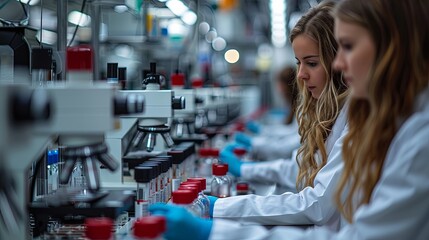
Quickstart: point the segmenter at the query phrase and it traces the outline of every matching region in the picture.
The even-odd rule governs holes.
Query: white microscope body
[[[145,80],[146,90],[125,90],[120,92],[125,93],[132,93],[144,97],[145,101],[145,111],[142,113],[129,115],[121,117],[122,128],[114,131],[106,133],[106,142],[112,151],[112,155],[117,159],[121,159],[127,154],[130,149],[135,149],[141,151],[145,151],[154,156],[161,153],[162,151],[175,145],[169,133],[174,109],[184,109],[185,101],[183,97],[177,97],[172,90],[160,90],[159,77],[156,73],[156,67],[154,63],[151,63],[151,72]],[[103,188],[112,189],[136,189],[136,182],[131,178],[126,178],[122,171],[113,172],[108,172],[101,168],[101,176]],[[123,161],[120,161],[120,170],[125,168]]]

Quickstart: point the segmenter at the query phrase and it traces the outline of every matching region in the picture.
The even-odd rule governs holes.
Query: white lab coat
[[[259,135],[269,137],[275,137],[296,133],[298,130],[298,126],[296,118],[293,118],[293,119],[292,123],[285,125],[287,124],[262,125]]]
[[[258,223],[266,225],[289,225],[306,224],[327,225],[332,229],[337,230],[339,227],[340,216],[336,209],[333,198],[337,183],[341,175],[343,165],[341,152],[343,139],[347,131],[347,122],[346,105],[341,111],[326,142],[326,147],[328,155],[327,163],[318,173],[314,181],[314,187],[307,187],[298,193],[287,192],[280,195],[259,196],[255,195],[251,195],[231,197],[217,200],[214,207],[213,217],[217,218],[234,219],[241,222],[246,222]],[[241,170],[243,179],[258,179],[275,181],[284,185],[295,185],[297,172],[298,167],[295,160],[291,161],[279,160],[275,162],[258,163],[250,165],[243,164]]]
[[[265,126],[260,134],[252,138],[252,143],[251,150],[252,156],[256,159],[265,160],[269,160],[281,158],[285,159],[290,158],[293,151],[300,146],[300,140],[301,138],[298,132],[298,125],[295,119],[290,125]]]
[[[429,240],[429,161],[429,88],[419,99],[415,113],[403,123],[390,145],[383,168],[383,172],[374,190],[369,204],[362,206],[356,211],[352,224],[344,226],[338,233],[322,227],[305,230],[289,227],[278,227],[268,230],[264,227],[255,225],[241,226],[237,223],[224,220],[215,219],[210,238],[214,240],[237,239],[287,239],[292,240],[299,239],[334,240],[339,239],[356,240],[377,239],[402,240],[406,239],[421,240]]]

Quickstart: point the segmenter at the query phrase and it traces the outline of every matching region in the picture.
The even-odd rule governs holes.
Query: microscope
[[[143,90],[129,90],[119,91],[122,93],[132,93],[144,97],[145,101],[145,109],[144,113],[126,115],[121,117],[122,128],[114,131],[109,132],[106,136],[106,142],[113,151],[112,153],[116,158],[121,159],[128,154],[135,153],[152,157],[159,155],[165,150],[173,147],[175,143],[170,135],[171,123],[173,116],[173,110],[185,108],[185,98],[181,96],[175,96],[175,92],[171,90],[161,90],[161,77],[156,71],[156,63],[152,62],[150,65],[150,71],[144,75],[141,83]],[[120,167],[121,171],[111,173],[101,169],[101,177],[104,188],[113,189],[119,188],[122,189],[135,189],[136,184],[132,178],[128,179],[125,173],[129,170],[129,165],[125,162],[121,160]]]
[[[36,160],[34,156],[39,156],[53,140],[52,136],[33,136],[31,129],[47,121],[51,113],[51,102],[46,92],[42,89],[35,90],[23,85],[0,84],[0,132],[2,133],[0,137],[0,172],[2,179],[0,186],[0,239],[26,239],[30,238],[29,223],[29,218],[27,209],[28,197],[28,180],[30,176],[30,166]]]
[[[200,145],[206,140],[207,140],[207,136],[203,134],[197,134],[195,130],[196,117],[197,113],[197,107],[203,103],[203,99],[196,96],[196,90],[192,88],[184,88],[185,84],[185,75],[178,70],[173,74],[171,76],[171,80],[172,90],[177,94],[185,97],[186,105],[186,109],[176,110],[174,112],[173,125],[172,130],[172,134],[173,138],[176,143],[189,142],[189,141],[194,142]]]
[[[169,90],[160,90],[160,75],[156,73],[156,64],[152,62],[150,65],[150,72],[145,77],[142,84],[146,86],[146,90],[142,90],[146,100],[147,100],[147,110],[144,115],[139,117],[138,130],[135,138],[133,139],[132,146],[137,147],[143,143],[145,143],[145,149],[149,152],[153,151],[156,143],[156,135],[160,134],[164,140],[167,147],[170,148],[174,146],[174,142],[171,137],[169,120],[173,117],[173,109],[185,109],[185,98],[181,96],[176,98],[173,91]]]
[[[55,192],[46,196],[40,196],[30,203],[30,213],[34,216],[36,235],[42,234],[47,228],[50,219],[82,218],[102,215],[115,219],[120,212],[132,204],[133,192],[108,192],[100,189],[100,168],[107,169],[111,171],[117,170],[119,166],[118,161],[110,155],[104,136],[105,132],[121,127],[117,117],[127,114],[141,113],[143,109],[143,98],[132,94],[120,94],[111,86],[106,83],[96,82],[92,80],[92,51],[88,46],[71,47],[67,51],[67,82],[51,84],[37,84],[48,93],[52,101],[52,114],[48,125],[33,128],[33,135],[38,136],[48,136],[57,135],[62,159],[62,165],[59,180],[61,187]]]

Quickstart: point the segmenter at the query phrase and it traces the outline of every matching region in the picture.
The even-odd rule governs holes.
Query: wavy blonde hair
[[[318,43],[320,61],[325,71],[326,84],[319,99],[314,99],[305,87],[303,79],[297,79],[297,83],[300,94],[297,103],[297,118],[299,126],[299,133],[301,137],[301,146],[298,151],[297,162],[299,166],[299,171],[297,179],[297,189],[302,189],[308,186],[314,186],[314,179],[321,168],[326,165],[328,156],[325,146],[325,142],[328,137],[343,105],[347,94],[347,88],[339,72],[334,72],[332,65],[337,49],[337,44],[333,34],[334,26],[334,19],[332,15],[334,3],[330,1],[326,1],[309,10],[297,23],[291,32],[291,43],[298,36],[304,34]],[[321,156],[320,160],[316,159],[316,154],[319,149]]]
[[[355,211],[359,206],[369,203],[373,190],[381,175],[384,162],[389,146],[403,120],[411,115],[416,96],[428,86],[429,32],[427,25],[429,21],[429,5],[427,0],[398,1],[380,0],[363,1],[345,0],[339,4],[335,11],[336,18],[347,23],[356,24],[366,29],[372,38],[376,50],[374,66],[369,72],[368,99],[351,99],[348,116],[349,120],[349,132],[343,145],[344,171],[337,190],[336,199],[339,209],[345,218],[351,223]]]

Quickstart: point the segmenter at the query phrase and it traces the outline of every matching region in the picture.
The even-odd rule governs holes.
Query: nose
[[[344,61],[341,51],[342,50],[338,51],[335,57],[332,65],[334,69],[334,70],[339,71],[343,71],[345,70],[345,66]]]
[[[297,79],[300,79],[306,81],[304,80],[308,80],[308,74],[303,65],[302,63],[298,68]]]

